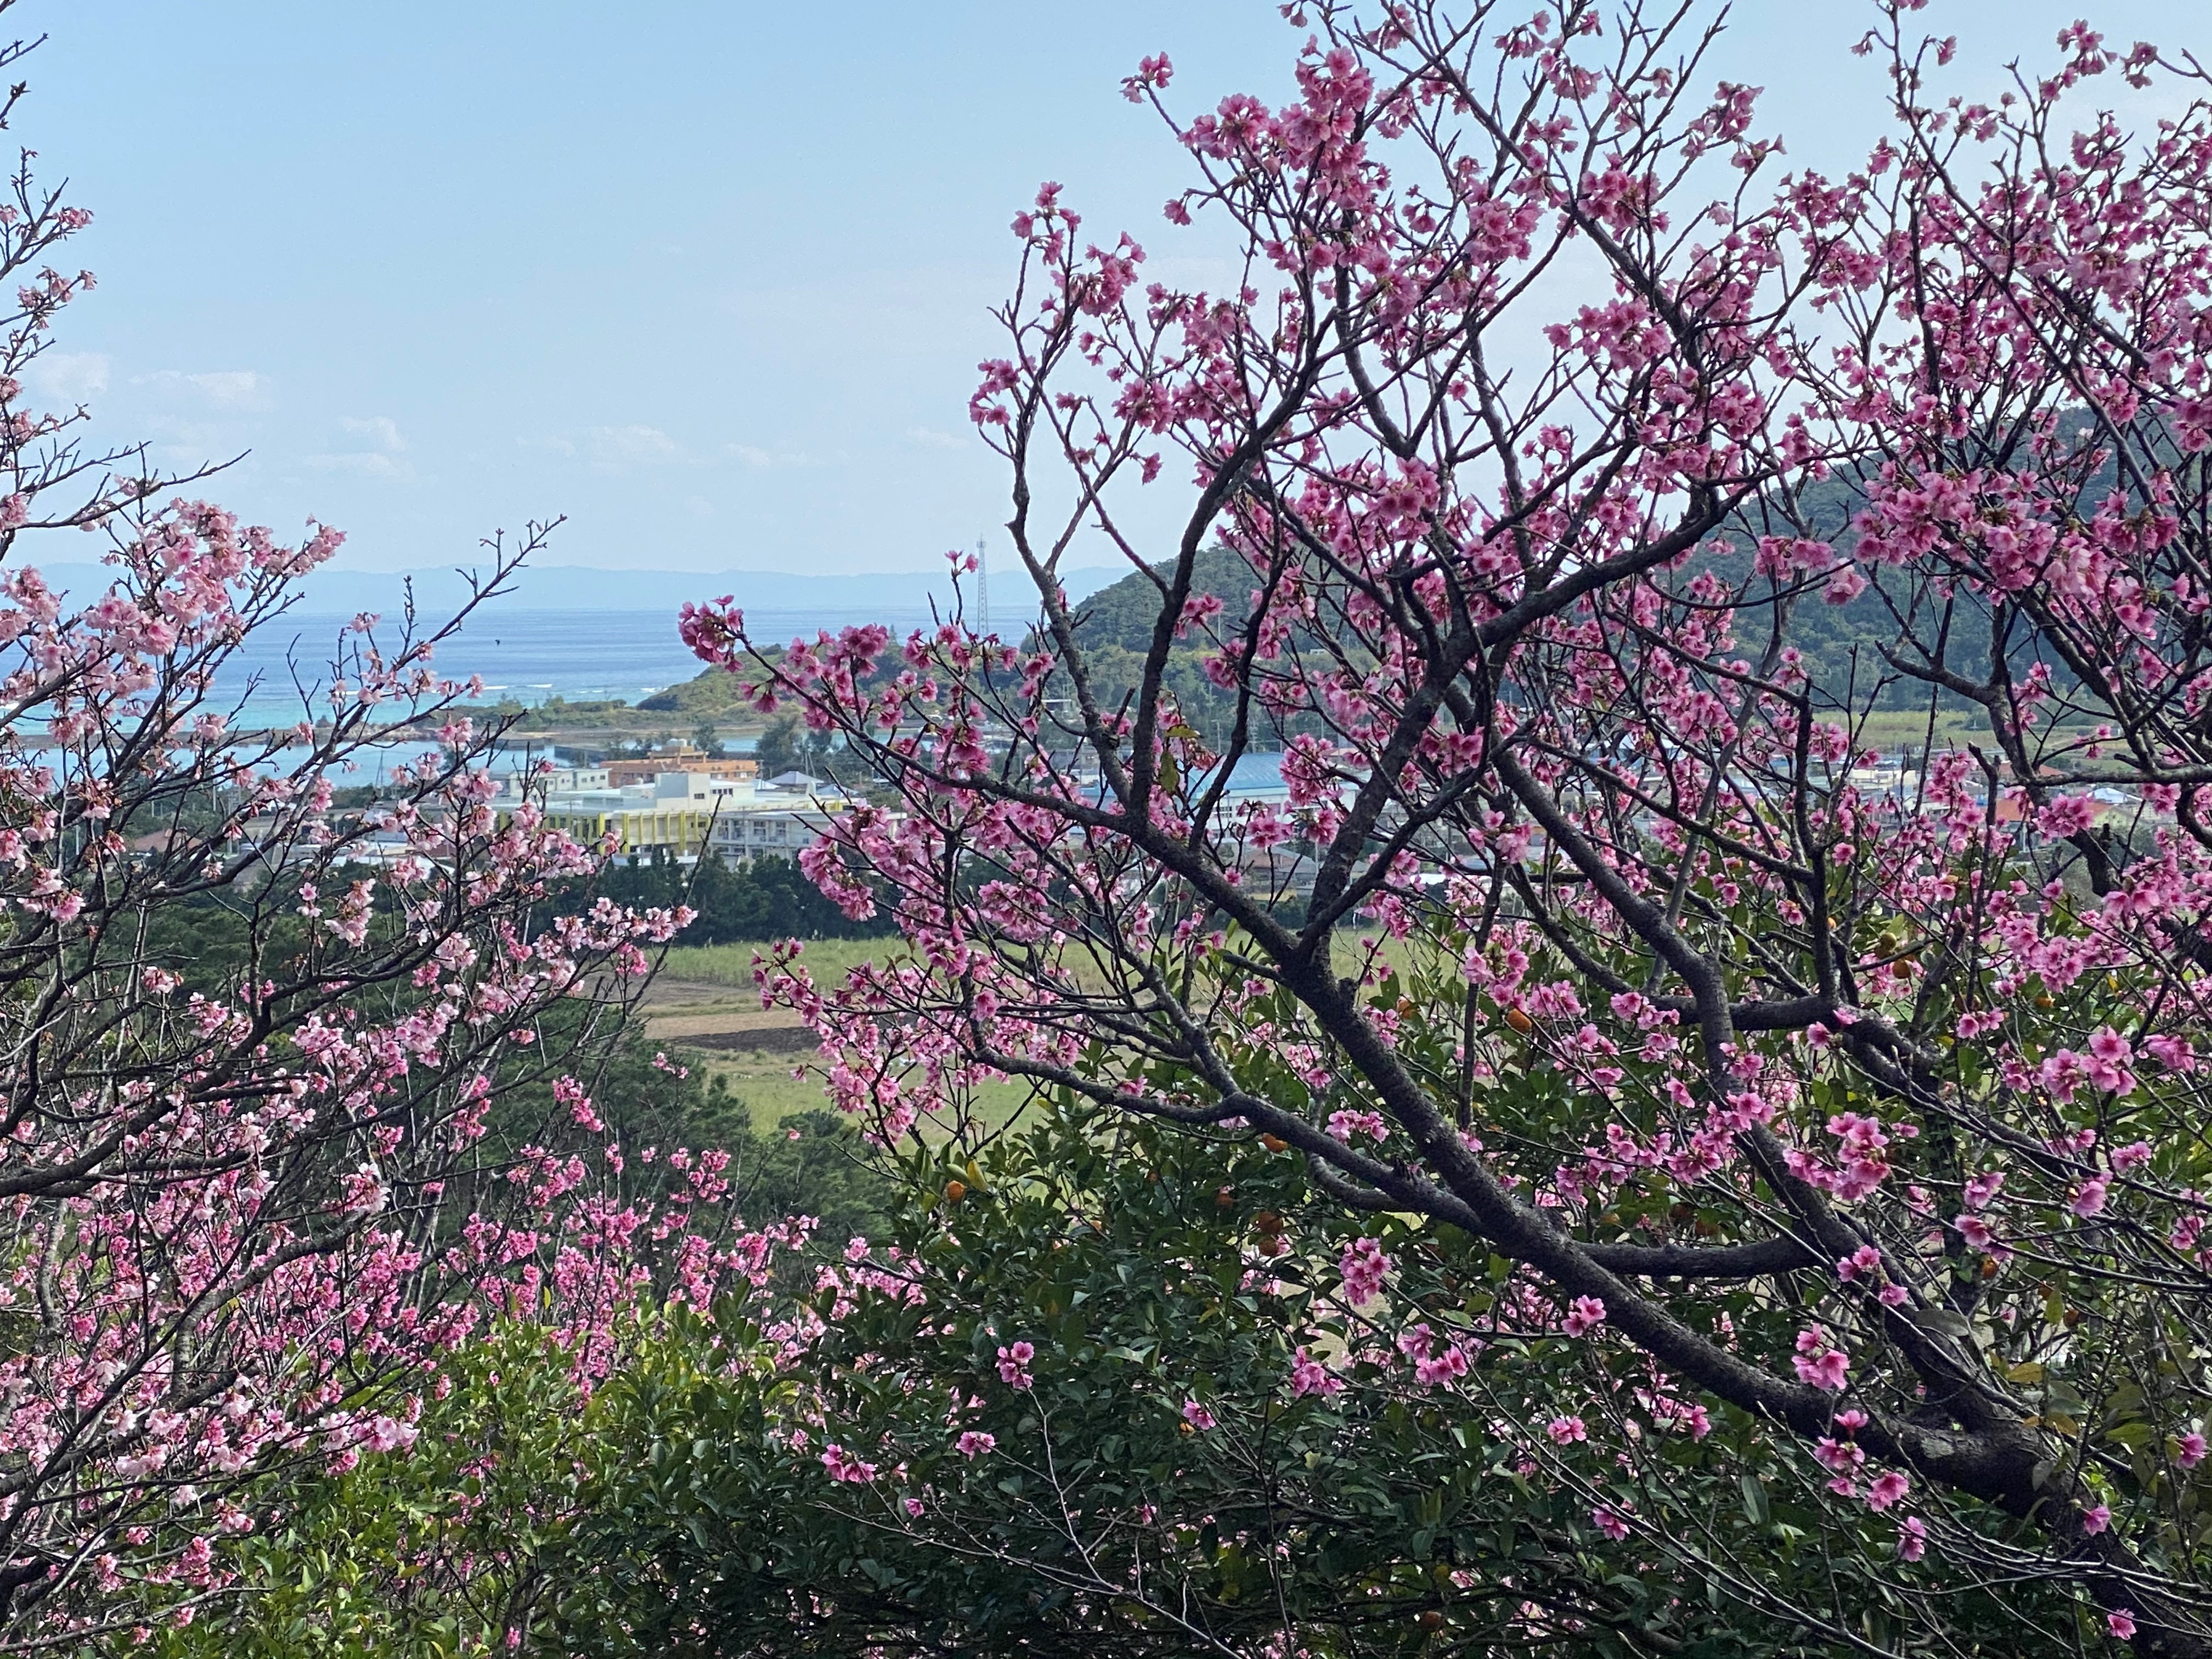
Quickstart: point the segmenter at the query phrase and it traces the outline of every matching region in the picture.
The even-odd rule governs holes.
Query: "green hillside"
[[[1928,688],[1896,674],[1881,653],[1901,637],[1902,618],[1878,585],[1843,605],[1828,604],[1817,591],[1796,596],[1789,611],[1784,639],[1807,657],[1814,684],[1827,700],[1838,705],[1865,706],[1895,711],[1927,708]],[[1079,627],[1102,698],[1109,704],[1134,693],[1159,610],[1159,589],[1146,575],[1133,573],[1087,599],[1079,610]],[[1206,680],[1200,667],[1205,649],[1182,642],[1171,656],[1166,682],[1188,715],[1211,737],[1222,736],[1233,715],[1233,699]],[[1244,559],[1224,547],[1201,552],[1194,570],[1195,590],[1220,597],[1227,625],[1248,614],[1257,579]],[[1746,524],[1728,542],[1716,538],[1667,577],[1670,589],[1685,592],[1700,574],[1710,571],[1734,587],[1748,577],[1756,532]],[[1951,667],[1971,676],[1984,672],[1988,657],[1987,618],[1963,604],[1949,628]],[[1826,538],[1847,545],[1849,518],[1857,499],[1846,487],[1831,485],[1804,506],[1816,529]],[[1737,653],[1754,659],[1765,647],[1771,614],[1754,599],[1737,611]],[[1934,617],[1911,617],[1917,632],[1934,635]]]
[[[1927,706],[1925,687],[1896,676],[1881,653],[1899,638],[1900,620],[1878,586],[1842,605],[1827,604],[1816,592],[1798,598],[1789,616],[1787,639],[1809,659],[1815,684],[1832,702],[1864,706],[1870,688],[1883,684],[1875,706],[1898,712]],[[1133,572],[1082,601],[1075,611],[1094,685],[1109,707],[1134,697],[1161,605],[1159,588],[1145,574]],[[734,718],[747,714],[738,675],[708,668],[695,678],[639,701],[636,711],[695,721]],[[1176,646],[1165,675],[1168,688],[1186,715],[1212,738],[1224,737],[1234,715],[1234,699],[1206,679],[1201,665],[1206,648],[1188,640]],[[1218,545],[1199,554],[1194,574],[1194,590],[1221,598],[1227,622],[1247,615],[1256,580],[1243,556]],[[1680,592],[1708,569],[1735,586],[1747,575],[1756,528],[1744,523],[1727,543],[1717,539],[1669,575],[1669,586]],[[1846,544],[1857,497],[1847,486],[1832,482],[1802,503],[1815,529],[1829,538]],[[1985,619],[1963,611],[1952,625],[1953,665],[1969,675],[1982,671],[1988,657]],[[1738,651],[1754,658],[1765,643],[1768,620],[1754,603],[1738,612]],[[1170,568],[1164,562],[1153,569],[1164,577]]]

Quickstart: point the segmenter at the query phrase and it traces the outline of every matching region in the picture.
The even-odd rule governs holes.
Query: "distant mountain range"
[[[555,611],[672,611],[684,603],[732,595],[742,608],[762,612],[849,613],[855,622],[874,617],[901,620],[927,613],[933,600],[942,607],[951,599],[951,582],[942,571],[826,574],[736,571],[713,573],[552,566],[525,568],[501,605],[508,610]],[[396,614],[410,578],[417,605],[429,611],[449,610],[467,595],[466,580],[453,568],[386,573],[324,568],[306,579],[301,611],[315,615]],[[107,567],[94,564],[40,566],[50,585],[82,596],[104,589],[113,574]],[[1027,617],[1036,605],[1027,579],[1016,568],[992,574],[994,609]],[[1066,574],[1071,597],[1083,599],[1128,574],[1124,568],[1091,567]]]

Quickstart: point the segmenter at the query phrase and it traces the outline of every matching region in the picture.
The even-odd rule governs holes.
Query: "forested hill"
[[[1790,616],[1790,641],[1811,661],[1814,683],[1837,702],[1863,702],[1868,689],[1889,675],[1880,648],[1896,641],[1899,623],[1873,587],[1848,604],[1827,604],[1816,592],[1802,599]],[[1078,607],[1078,625],[1098,690],[1110,704],[1135,690],[1159,612],[1159,586],[1134,570]],[[1168,686],[1198,729],[1218,738],[1233,715],[1229,696],[1205,678],[1202,647],[1185,639],[1168,665]],[[1249,615],[1256,581],[1246,560],[1221,545],[1200,552],[1192,587],[1221,599],[1225,623]],[[1737,551],[1704,550],[1672,574],[1672,581],[1683,586],[1702,570],[1739,582],[1750,572],[1750,537],[1736,534]],[[1745,612],[1735,629],[1741,651],[1755,655],[1765,642],[1765,617]],[[1928,692],[1909,684],[1891,688],[1880,702],[1900,708],[1923,702]],[[1972,673],[1987,654],[1984,649],[1958,656],[1959,668]],[[1164,576],[1170,565],[1154,567]]]
[[[1922,638],[1945,637],[1947,666],[1973,679],[1986,678],[1990,654],[1989,617],[1978,606],[1961,600],[1948,620],[1927,613],[1901,618],[1897,610],[1909,597],[1878,580],[1858,596],[1838,605],[1816,591],[1796,599],[1789,612],[1785,640],[1807,658],[1815,690],[1835,706],[1902,711],[1926,708],[1929,688],[1892,670],[1881,647],[1895,648],[1906,629]],[[1093,657],[1094,683],[1110,702],[1129,694],[1138,684],[1158,615],[1161,589],[1146,574],[1133,572],[1093,593],[1078,607],[1082,637]],[[1768,618],[1757,609],[1757,593],[1767,585],[1749,583],[1753,550],[1762,531],[1788,534],[1785,526],[1759,522],[1756,503],[1666,577],[1678,592],[1706,570],[1753,594],[1751,605],[1739,612],[1735,635],[1740,655],[1755,659],[1767,641]],[[1840,472],[1800,489],[1795,505],[1809,534],[1847,550],[1856,539],[1851,523],[1867,500],[1856,477]],[[1231,699],[1206,680],[1199,665],[1206,652],[1188,641],[1177,646],[1166,678],[1187,714],[1212,737],[1223,735],[1231,714]],[[1200,553],[1194,587],[1222,599],[1225,626],[1248,615],[1256,580],[1243,558],[1218,546]],[[2086,517],[2122,482],[2118,465],[2108,454],[2078,483],[2075,510]],[[2142,459],[2153,465],[2171,465],[2183,453],[2168,435],[2150,441]],[[2024,629],[2013,671],[2024,675],[2038,649],[2034,629]],[[2065,435],[2080,443],[2091,438],[2087,416],[2076,411],[2062,417]],[[2076,684],[2062,661],[2048,659],[2054,687]],[[1956,711],[1971,706],[1947,691],[1939,701]]]
[[[1864,704],[1868,687],[1897,678],[1887,670],[1878,648],[1898,639],[1898,622],[1879,592],[1871,588],[1846,605],[1827,605],[1816,592],[1799,599],[1790,616],[1789,640],[1811,660],[1815,684],[1838,703]],[[1161,603],[1159,586],[1142,573],[1133,572],[1078,603],[1076,614],[1095,684],[1110,704],[1134,693]],[[1232,712],[1231,699],[1206,678],[1200,665],[1206,651],[1192,639],[1177,644],[1169,666],[1167,683],[1186,714],[1212,738],[1224,736]],[[702,720],[735,716],[744,709],[740,677],[711,668],[696,678],[642,700],[640,708]],[[1219,546],[1200,551],[1194,573],[1194,590],[1220,597],[1230,621],[1247,615],[1256,580],[1243,557]],[[1733,552],[1717,539],[1669,575],[1670,585],[1683,588],[1701,571],[1711,570],[1735,585],[1747,574],[1753,537],[1747,528],[1735,533]],[[1980,672],[1986,660],[1986,630],[1978,616],[1954,627],[1954,665],[1969,675]],[[1741,653],[1754,658],[1765,645],[1766,618],[1753,610],[1740,614],[1737,635]],[[1897,708],[1924,706],[1925,690],[1909,682],[1891,684],[1878,699],[1878,706]],[[1845,515],[1838,509],[1811,514],[1821,529],[1838,537]]]
[[[1847,604],[1832,606],[1815,598],[1796,605],[1791,625],[1792,642],[1821,663],[1823,684],[1839,672],[1848,678],[1850,652],[1855,646],[1878,663],[1873,646],[1894,641],[1896,619],[1872,591]],[[1143,573],[1133,572],[1092,594],[1078,607],[1083,637],[1093,649],[1114,647],[1141,654],[1149,647],[1159,605],[1159,587]],[[1747,514],[1707,543],[1669,575],[1669,586],[1684,589],[1701,571],[1711,570],[1738,586],[1749,574],[1751,551],[1762,528]],[[1248,563],[1239,556],[1217,544],[1199,553],[1194,573],[1195,590],[1221,598],[1225,624],[1248,615],[1256,579]],[[1796,504],[1810,533],[1844,547],[1850,544],[1850,521],[1865,500],[1851,482],[1832,477],[1802,492]],[[1747,616],[1738,623],[1739,640],[1761,639],[1760,619]],[[1164,579],[1172,568],[1164,562],[1152,568]]]

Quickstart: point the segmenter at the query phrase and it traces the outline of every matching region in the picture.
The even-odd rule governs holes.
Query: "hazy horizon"
[[[944,565],[933,571],[805,572],[751,570],[692,571],[532,563],[518,572],[510,592],[498,599],[492,617],[519,611],[653,613],[667,617],[672,631],[681,604],[733,596],[740,606],[763,615],[836,615],[853,621],[905,619],[950,601],[953,585]],[[467,596],[467,564],[385,571],[324,567],[300,580],[295,611],[320,617],[395,611],[411,581],[417,604],[432,611],[449,610]],[[80,597],[106,587],[116,574],[112,567],[88,561],[40,565],[50,586]],[[1036,599],[1024,575],[1018,570],[991,573],[990,597],[1000,618],[1033,614]],[[1072,599],[1085,599],[1127,573],[1126,568],[1091,564],[1062,571],[1062,586]],[[971,580],[965,587],[972,601],[975,591]]]

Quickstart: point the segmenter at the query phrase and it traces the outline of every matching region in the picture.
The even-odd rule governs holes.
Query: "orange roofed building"
[[[663,772],[676,772],[731,781],[753,778],[758,770],[756,761],[746,757],[709,758],[702,750],[686,742],[666,744],[647,757],[611,759],[606,763],[607,783],[611,788],[652,782]]]

